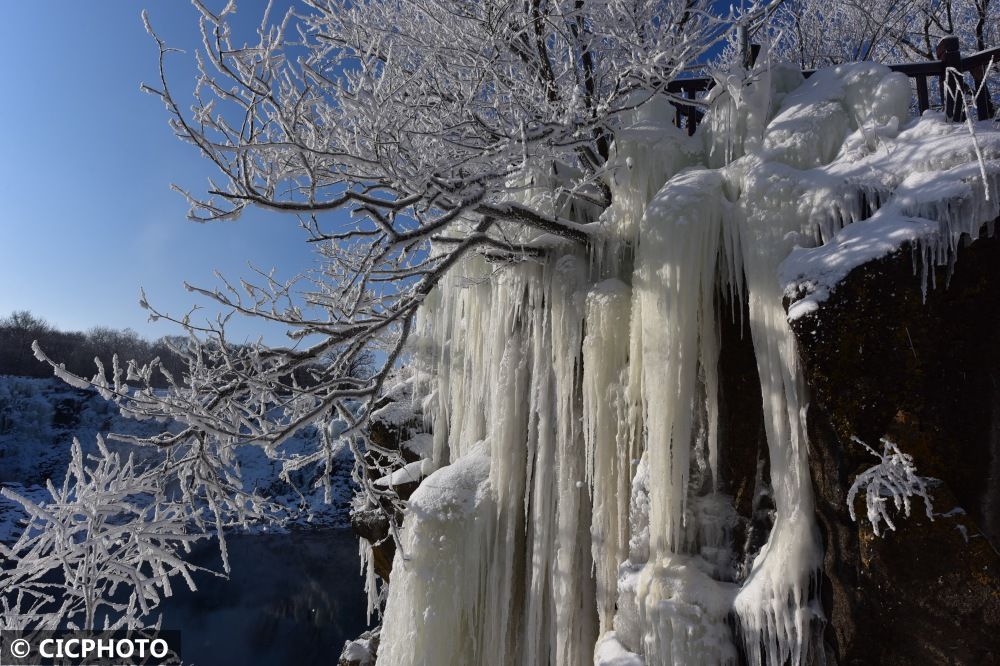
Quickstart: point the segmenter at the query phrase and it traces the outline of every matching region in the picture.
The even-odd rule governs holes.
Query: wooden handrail
[[[1000,67],[1000,47],[996,48],[986,49],[962,58],[962,67],[964,71],[969,71],[978,66],[985,66],[991,62]]]
[[[956,94],[960,85],[965,92],[970,92],[969,87],[958,77],[952,76],[948,88],[944,84],[948,65],[960,72],[971,74],[975,83],[976,105],[980,120],[993,119],[995,108],[987,86],[982,83],[991,64],[1000,70],[1000,47],[987,49],[962,57],[958,49],[958,40],[954,37],[944,37],[937,47],[939,58],[943,56],[948,60],[943,59],[911,63],[900,63],[888,65],[890,70],[901,73],[915,80],[918,110],[921,114],[928,109],[930,100],[927,77],[932,76],[939,79],[939,87],[947,115],[957,121],[964,120],[965,112],[962,95]],[[694,100],[696,93],[709,91],[715,84],[714,79],[707,77],[687,77],[670,81],[665,88],[668,93]],[[686,118],[688,134],[693,134],[703,115],[696,105],[675,101],[675,125],[682,128],[682,121]],[[802,70],[803,77],[808,78],[817,70]]]

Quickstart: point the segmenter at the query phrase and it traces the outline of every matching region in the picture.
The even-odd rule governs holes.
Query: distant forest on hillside
[[[116,353],[123,364],[132,359],[145,364],[158,356],[163,367],[180,380],[186,369],[186,363],[170,348],[171,338],[163,337],[154,341],[148,341],[130,328],[122,330],[97,325],[84,332],[60,330],[28,311],[17,311],[0,319],[0,374],[34,377],[47,377],[52,375],[52,369],[35,358],[31,346],[36,339],[48,356],[57,362],[64,363],[67,369],[81,377],[91,377],[96,371],[95,356],[108,364]],[[156,371],[153,375],[153,384],[164,388],[167,384],[165,377]],[[187,338],[181,337],[173,340],[175,346],[186,346]]]
[[[181,385],[188,370],[187,360],[176,353],[174,349],[186,350],[189,342],[188,336],[165,336],[153,341],[146,340],[133,330],[96,326],[84,332],[62,331],[28,311],[17,311],[5,317],[0,317],[0,375],[9,375],[40,378],[52,376],[52,368],[34,357],[32,342],[37,340],[48,357],[57,363],[63,363],[67,370],[80,377],[92,378],[97,370],[94,358],[99,358],[107,367],[116,353],[124,369],[129,359],[144,365],[158,357],[161,366]],[[326,356],[295,369],[294,376],[283,376],[283,381],[296,383],[300,386],[313,386],[320,379],[328,365]],[[364,378],[372,372],[374,357],[370,350],[366,350],[354,358],[352,365],[342,371],[345,377]],[[169,384],[162,372],[154,371],[151,377],[153,387],[166,388]],[[239,350],[244,346],[230,343],[230,349]],[[210,347],[216,342],[208,341],[206,345]]]

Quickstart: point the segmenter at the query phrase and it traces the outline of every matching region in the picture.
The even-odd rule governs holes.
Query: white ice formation
[[[519,197],[601,230],[590,251],[545,239],[521,239],[547,245],[547,256],[507,266],[472,257],[455,269],[425,301],[412,351],[421,378],[416,395],[434,438],[425,472],[432,470],[409,502],[384,617],[379,664],[674,665],[733,664],[741,651],[753,665],[805,663],[823,621],[815,590],[822,559],[807,463],[806,392],[783,298],[792,298],[792,317],[813,309],[853,267],[912,243],[918,267],[950,262],[961,238],[998,216],[1000,132],[987,125],[948,124],[939,113],[911,121],[909,81],[879,65],[861,64],[823,70],[806,81],[795,71],[779,68],[715,88],[715,108],[694,138],[671,126],[673,108],[655,100],[643,105],[617,134],[609,183],[614,204],[602,213],[551,196],[565,167],[527,175]],[[749,304],[746,326],[755,348],[767,443],[774,522],[766,542],[744,567],[734,560],[734,501],[719,490],[719,448],[748,446],[751,442],[719,441],[719,318],[732,316],[718,293]]]

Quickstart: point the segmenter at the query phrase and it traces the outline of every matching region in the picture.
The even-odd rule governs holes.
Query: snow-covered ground
[[[138,421],[121,416],[114,405],[101,399],[96,392],[76,389],[56,379],[35,379],[0,375],[0,486],[9,488],[28,500],[39,502],[50,499],[44,484],[49,478],[58,484],[64,475],[73,438],[79,439],[85,454],[96,450],[96,436],[110,432],[142,436],[152,435],[175,426],[151,421]],[[350,476],[352,461],[348,449],[341,452],[331,481],[331,502],[325,504],[323,487],[313,488],[314,477],[320,471],[311,467],[291,473],[292,485],[279,479],[280,460],[268,458],[262,448],[246,445],[240,449],[238,457],[246,489],[258,491],[289,510],[290,519],[285,525],[287,529],[349,526],[349,501],[354,492]],[[21,531],[20,523],[26,515],[18,504],[0,495],[0,542],[11,543]],[[283,444],[280,453],[290,456],[314,450],[318,444],[315,428],[307,428]],[[109,448],[137,448],[127,444],[108,441]],[[136,456],[156,455],[155,451],[136,449]],[[250,526],[251,530],[275,529],[267,526]]]

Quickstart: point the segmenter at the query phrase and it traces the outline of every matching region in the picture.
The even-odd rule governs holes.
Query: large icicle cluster
[[[780,68],[716,87],[715,111],[694,138],[671,126],[672,107],[654,101],[640,108],[618,133],[609,174],[614,203],[604,213],[570,205],[552,195],[566,167],[526,175],[517,188],[525,202],[603,229],[590,253],[548,238],[521,238],[547,248],[546,257],[509,265],[472,257],[454,270],[423,304],[413,351],[420,404],[434,439],[430,474],[410,500],[385,613],[379,664],[695,665],[736,663],[740,651],[753,664],[804,663],[823,621],[816,594],[821,555],[807,465],[806,396],[796,346],[782,301],[787,296],[818,300],[855,264],[913,240],[927,261],[950,261],[960,237],[997,216],[1000,133],[982,124],[977,137],[933,114],[910,121],[908,81],[876,64],[822,70],[805,83],[799,73]],[[719,490],[719,448],[751,445],[719,439],[719,352],[720,291],[747,304],[763,405],[774,513],[770,537],[745,567],[735,561],[732,532],[738,520],[732,499]]]

